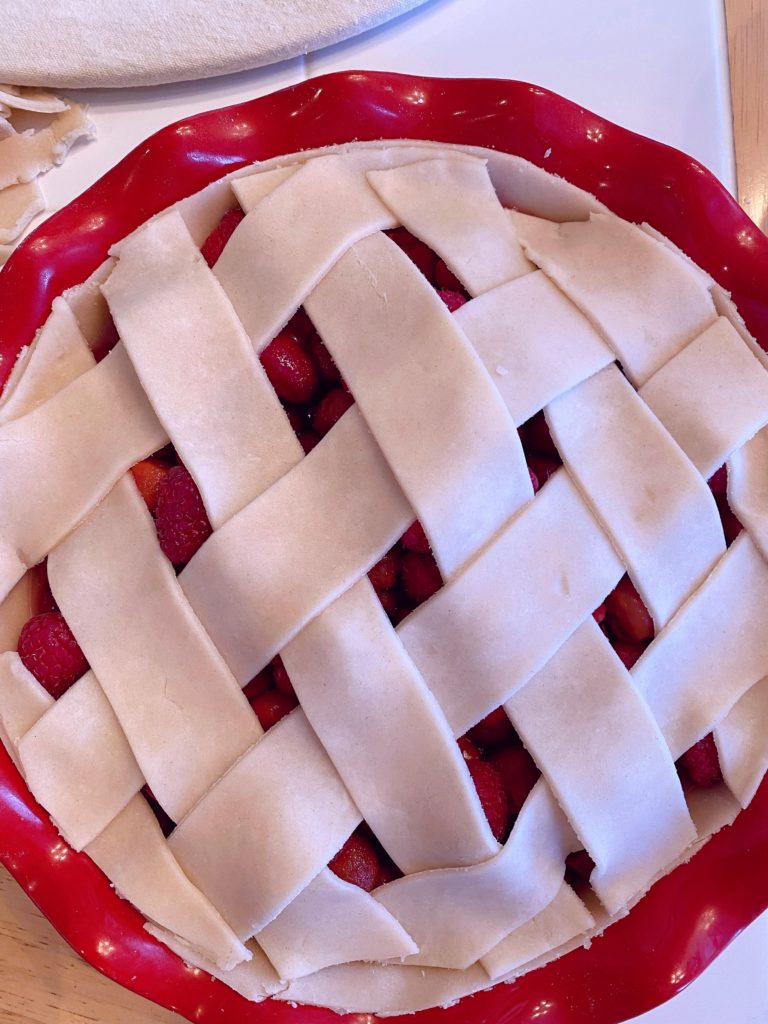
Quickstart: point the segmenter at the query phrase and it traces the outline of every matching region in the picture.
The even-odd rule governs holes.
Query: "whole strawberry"
[[[175,566],[182,566],[190,560],[213,532],[197,486],[186,468],[182,466],[175,466],[167,474],[161,483],[158,491],[155,521],[161,549]]]
[[[24,626],[19,637],[18,652],[23,664],[50,694],[56,700],[89,669],[89,665],[78,643],[60,612],[45,612],[30,618]]]

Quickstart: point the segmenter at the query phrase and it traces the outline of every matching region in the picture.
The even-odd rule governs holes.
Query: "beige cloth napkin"
[[[350,37],[418,6],[426,0],[0,0],[0,80],[23,85],[85,87],[152,85],[235,72],[293,57]]]

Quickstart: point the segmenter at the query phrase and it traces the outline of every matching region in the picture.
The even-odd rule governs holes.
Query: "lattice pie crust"
[[[15,370],[0,405],[0,505],[0,732],[31,788],[71,846],[87,852],[173,949],[255,1001],[267,997],[384,1014],[443,1004],[531,969],[594,937],[751,800],[768,765],[768,385],[765,358],[724,293],[663,237],[618,219],[589,195],[513,156],[403,141],[286,157],[238,172],[155,218],[122,242],[92,279],[62,297]],[[302,303],[343,373],[357,402],[306,459],[257,356]],[[493,838],[455,739],[501,703],[542,772],[503,848]],[[215,532],[177,578],[159,547],[153,523],[127,469],[171,440],[198,485]],[[52,590],[92,669],[55,703],[22,665],[14,646],[28,611],[29,569],[47,555]],[[393,629],[365,574],[416,517],[423,523],[447,585]],[[657,637],[630,673],[615,654],[591,614],[627,570],[653,617]],[[367,893],[330,873],[326,864],[364,818],[406,876]],[[302,704],[264,736],[240,688],[279,651]],[[403,225],[440,255],[473,298],[454,315],[384,230]],[[565,465],[534,496],[516,427],[542,408]],[[673,760],[713,729],[726,784],[685,798]],[[728,550],[707,478],[727,460],[730,504],[746,528]],[[235,201],[248,212],[212,271],[201,258],[199,244]],[[564,881],[565,857],[585,847],[596,864],[585,899]],[[122,342],[97,365],[90,351],[109,306]],[[146,782],[178,827],[166,841],[140,790]]]

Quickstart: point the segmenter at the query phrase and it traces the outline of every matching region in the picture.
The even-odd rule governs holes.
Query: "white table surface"
[[[164,87],[71,93],[89,104],[100,136],[97,143],[76,148],[63,166],[46,177],[44,187],[51,210],[58,209],[83,190],[151,132],[183,116],[257,96],[319,74],[346,69],[378,69],[430,75],[520,78],[548,87],[636,131],[686,150],[706,165],[733,191],[735,176],[723,0],[517,0],[431,0],[425,6],[377,30],[325,50],[265,69],[211,80]],[[668,1004],[636,1019],[635,1024],[768,1024],[768,914],[751,926],[698,980]]]

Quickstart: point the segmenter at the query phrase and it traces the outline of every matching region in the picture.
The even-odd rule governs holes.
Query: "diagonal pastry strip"
[[[85,847],[86,852],[106,874],[121,896],[134,904],[146,917],[187,938],[204,955],[226,970],[250,956],[251,952],[241,945],[217,911],[183,874],[171,854],[154,816],[143,798],[137,796],[132,799],[99,836]],[[19,738],[43,718],[54,702],[21,663],[15,651],[0,655],[0,736],[18,765],[18,753],[16,747]]]
[[[524,255],[514,229],[497,196],[483,163],[444,158],[427,160],[390,170],[371,170],[366,177],[381,199],[394,213],[398,221],[445,260],[450,269],[461,281],[471,295],[476,296],[531,272],[535,267]]]
[[[712,494],[694,466],[616,367],[612,364],[551,402],[546,409],[546,419],[565,464],[614,543],[658,628],[664,625],[692,591],[703,582],[725,550],[722,525]]]
[[[0,478],[14,481],[14,487],[0,490],[0,599],[4,598],[26,569],[36,564],[92,510],[132,465],[161,447],[167,439],[138,383],[124,350],[119,345],[100,363],[32,411],[0,427]],[[52,489],[59,495],[56,504],[46,498]],[[28,514],[30,508],[39,510],[34,518]]]
[[[527,257],[545,271],[595,324],[612,347],[632,383],[640,387],[656,371],[716,320],[716,311],[706,283],[673,251],[630,224],[609,213],[592,213],[588,221],[562,224],[513,213],[512,218]]]
[[[654,877],[696,838],[673,760],[655,719],[635,688],[631,678],[591,615],[526,686],[522,687],[505,705],[511,721],[548,781],[582,843],[597,864],[589,882],[610,914],[620,911],[636,893],[645,891]]]
[[[484,367],[438,296],[396,245],[379,234],[359,242],[330,269],[304,305],[337,364],[345,367],[345,377],[374,436],[427,533],[443,575],[449,578],[534,494],[516,428]]]

